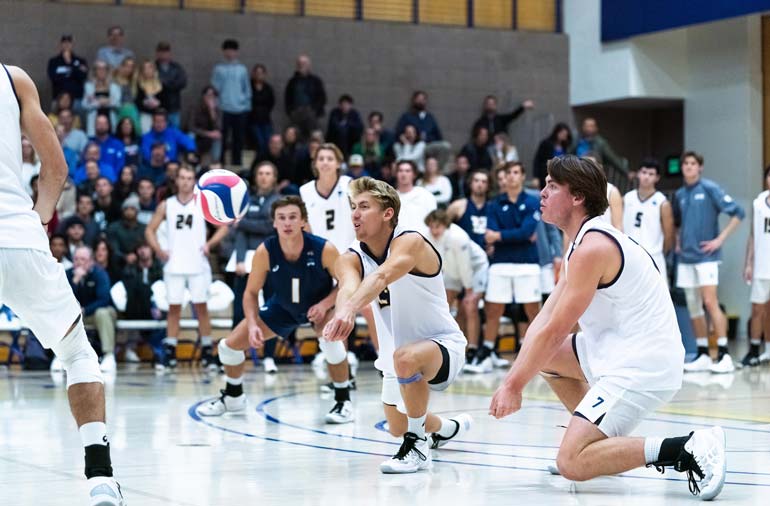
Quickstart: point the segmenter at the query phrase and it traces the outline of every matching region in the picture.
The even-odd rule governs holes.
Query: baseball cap
[[[364,160],[362,155],[358,154],[354,154],[350,156],[349,161],[349,166],[354,166],[359,167],[364,165]]]

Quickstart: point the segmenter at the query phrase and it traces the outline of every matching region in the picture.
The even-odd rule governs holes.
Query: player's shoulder
[[[301,185],[299,189],[300,195],[304,200],[306,196],[310,196],[313,194],[310,192],[315,192],[315,180],[311,180]]]
[[[710,179],[706,178],[701,178],[697,184],[701,186],[704,189],[708,191],[723,191],[721,186],[716,182]]]
[[[630,190],[623,195],[623,198],[624,202],[633,202],[634,199],[637,198],[637,191],[635,190]]]
[[[757,204],[765,205],[767,199],[770,194],[770,190],[766,190],[759,193],[754,202]]]

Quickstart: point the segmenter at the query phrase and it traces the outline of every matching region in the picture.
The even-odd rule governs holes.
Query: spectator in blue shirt
[[[220,107],[223,112],[222,125],[222,162],[224,162],[225,148],[229,131],[232,135],[231,154],[230,164],[240,166],[242,161],[241,155],[245,132],[248,127],[248,121],[251,109],[252,89],[248,70],[238,59],[239,43],[235,40],[227,38],[222,45],[224,61],[216,64],[212,72],[211,83],[219,94]]]
[[[540,260],[536,243],[537,227],[540,220],[540,199],[524,191],[526,174],[523,165],[518,162],[510,162],[506,165],[505,190],[487,206],[487,229],[485,236],[486,244],[491,247],[489,277],[485,299],[486,325],[484,331],[484,343],[467,368],[468,372],[479,373],[491,372],[494,366],[507,366],[508,364],[494,355],[494,348],[499,328],[499,321],[504,312],[505,305],[514,302],[521,305],[531,323],[539,311],[542,296]],[[519,326],[519,337],[526,334],[526,323]]]
[[[536,229],[536,243],[541,271],[541,291],[544,296],[550,295],[555,288],[555,273],[561,271],[563,242],[561,231],[554,225],[540,220]],[[536,189],[527,189],[526,192],[531,195],[540,200],[540,191]]]
[[[168,124],[167,113],[162,109],[157,109],[152,116],[152,126],[151,130],[142,136],[141,152],[144,160],[150,160],[153,145],[159,142],[165,143],[167,159],[171,161],[178,161],[180,150],[187,152],[195,152],[196,148],[194,140],[189,136],[185,134],[175,127]]]
[[[88,162],[97,162],[99,169],[99,175],[106,178],[112,183],[116,182],[117,176],[116,168],[111,165],[102,161],[101,149],[96,142],[90,142],[87,146],[83,154],[83,162],[76,170],[73,176],[73,180],[76,184],[80,184],[84,182],[88,179],[94,179],[89,176],[87,168]]]
[[[125,164],[125,147],[123,143],[115,137],[110,134],[111,130],[110,120],[108,116],[103,114],[98,114],[95,121],[95,136],[90,139],[90,141],[100,146],[100,159],[99,161],[111,166],[116,169],[122,168]]]
[[[96,326],[104,355],[102,359],[101,369],[106,372],[114,372],[116,367],[114,354],[115,338],[115,327],[117,316],[115,309],[111,306],[109,277],[106,271],[95,264],[91,248],[83,246],[76,249],[73,256],[73,267],[66,271],[67,277],[76,298],[81,305],[85,324]]]
[[[166,153],[166,145],[161,142],[156,142],[152,145],[149,158],[144,158],[137,172],[137,179],[148,179],[152,181],[155,186],[162,186],[166,180],[166,166],[168,161]]]
[[[691,150],[682,155],[681,162],[684,185],[676,192],[673,202],[674,221],[677,228],[677,242],[676,249],[679,260],[677,275],[677,287],[684,289],[698,347],[697,359],[685,365],[685,372],[710,371],[716,373],[729,373],[734,371],[734,365],[727,349],[727,320],[719,305],[717,293],[721,247],[726,239],[739,225],[746,212],[716,183],[702,177],[703,157]],[[703,309],[705,305],[717,336],[718,354],[717,362],[713,364],[709,355],[707,326]],[[728,214],[732,218],[720,233],[718,219],[721,213]]]

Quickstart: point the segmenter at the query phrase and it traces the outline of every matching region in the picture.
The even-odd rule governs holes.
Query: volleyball
[[[238,220],[246,213],[248,206],[248,191],[247,186],[243,179],[233,172],[223,169],[216,169],[207,172],[199,179],[196,189],[196,198],[206,220],[213,225],[227,225]]]

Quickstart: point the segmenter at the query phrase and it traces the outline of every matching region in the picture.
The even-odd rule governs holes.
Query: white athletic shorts
[[[444,361],[441,369],[438,374],[442,376],[442,371],[447,367],[445,379],[437,383],[430,383],[437,378],[428,380],[430,389],[436,391],[442,391],[449,387],[455,380],[462,370],[465,364],[465,345],[454,340],[444,339],[439,337],[430,339],[441,346],[444,357]]]
[[[401,393],[399,384],[396,375],[390,372],[383,372],[383,376],[381,398],[383,404],[394,406],[401,413],[406,414],[406,408]]]
[[[9,249],[1,248],[0,253],[0,305],[7,305],[35,335],[44,347],[50,348],[62,340],[66,333],[81,313],[81,307],[74,295],[69,283],[64,269],[48,252],[30,249]]]
[[[211,270],[207,269],[199,274],[178,274],[164,273],[164,281],[166,285],[167,297],[169,304],[176,305],[181,305],[184,300],[184,291],[186,287],[190,292],[192,304],[205,303],[208,301],[209,289],[212,282]]]
[[[478,293],[485,293],[487,286],[489,264],[484,264],[475,271],[474,271],[471,283],[472,286],[468,287],[463,286],[461,279],[453,277],[447,276],[444,277],[445,289],[453,291],[460,292],[467,288],[472,288],[473,292]]]
[[[555,288],[555,280],[554,269],[553,264],[548,264],[541,267],[540,277],[541,283],[541,290],[542,294],[548,294],[552,293]]]
[[[682,288],[697,288],[707,286],[717,286],[719,278],[719,262],[714,261],[712,262],[705,262],[694,264],[678,264],[677,277],[677,287]]]
[[[586,395],[578,405],[573,415],[583,418],[596,425],[598,429],[608,437],[629,436],[641,421],[663,405],[669,402],[679,390],[647,391],[639,391],[627,389],[618,385],[610,378],[595,378],[587,367],[585,340],[581,332],[572,335],[573,348],[584,375],[591,388]]]
[[[542,297],[541,284],[541,267],[537,264],[516,264],[502,263],[500,264],[492,264],[489,268],[489,278],[485,298],[486,302],[505,304],[515,302],[519,304],[541,302]]]
[[[764,304],[770,301],[770,279],[753,279],[752,283],[751,292],[751,304]]]

